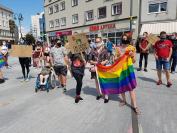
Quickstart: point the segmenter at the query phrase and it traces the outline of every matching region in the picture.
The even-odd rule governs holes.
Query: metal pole
[[[130,32],[132,32],[132,18],[133,6],[133,0],[130,0]]]

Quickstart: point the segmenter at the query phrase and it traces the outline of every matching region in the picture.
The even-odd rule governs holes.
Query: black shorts
[[[44,56],[49,56],[49,53],[44,53]]]
[[[60,76],[59,75],[67,76],[67,66],[54,66],[54,68],[56,75]]]
[[[91,79],[96,79],[97,77],[96,72],[91,72]]]

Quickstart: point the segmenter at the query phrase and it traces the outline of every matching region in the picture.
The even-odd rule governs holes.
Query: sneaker
[[[81,97],[79,97],[79,100],[83,100],[83,98]]]
[[[173,74],[175,74],[175,71],[170,72]]]
[[[155,84],[160,85],[162,84],[162,81],[160,80]]]
[[[78,97],[75,98],[75,103],[78,103],[80,100],[80,98]]]
[[[29,82],[29,78],[28,78],[24,81]]]
[[[143,70],[146,72],[148,72],[146,68]]]
[[[66,87],[64,87],[63,90],[64,94],[67,90]]]
[[[104,99],[104,103],[108,103],[109,101],[109,99]]]
[[[100,100],[101,97],[102,99],[102,95],[98,95],[96,98],[96,100]]]
[[[137,71],[141,71],[143,69],[139,68],[138,67]]]
[[[20,80],[20,82],[24,82],[26,80],[24,78]]]
[[[172,86],[172,83],[171,82],[167,82],[167,85],[165,86],[170,87]]]

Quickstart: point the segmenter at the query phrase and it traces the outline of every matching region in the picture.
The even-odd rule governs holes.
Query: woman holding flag
[[[121,53],[117,54],[121,56],[120,57],[124,55],[124,54],[128,54],[129,56],[130,58],[131,56],[132,62],[133,63],[137,62],[136,61],[135,57],[136,51],[135,47],[131,45],[131,40],[128,35],[124,34],[122,37],[122,47],[121,45],[119,52]],[[120,102],[120,106],[122,106],[126,105],[127,101],[126,103],[126,99],[125,92],[129,91],[132,104],[133,108],[136,113],[136,114],[140,114],[140,111],[138,107],[137,108],[136,95],[134,90],[136,86],[135,84],[135,87],[129,90],[130,89],[125,89],[121,95],[123,100]]]

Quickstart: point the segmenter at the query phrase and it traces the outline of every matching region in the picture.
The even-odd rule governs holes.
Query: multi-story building
[[[40,23],[44,15],[44,12],[40,13],[39,13],[36,15],[31,16],[32,27],[31,30],[32,28],[32,33],[33,35],[37,40],[41,38],[41,23]]]
[[[141,22],[141,26],[142,26],[140,35],[141,34],[142,36],[143,32],[146,32],[158,35],[161,31],[165,31],[169,34],[174,33],[172,32],[177,32],[177,0],[142,0],[141,7],[141,19],[140,17]]]
[[[45,36],[46,38],[46,29],[45,20],[45,16],[43,12],[42,16],[43,17],[39,19],[40,27],[40,31],[41,39],[45,41],[46,40]]]
[[[13,20],[13,11],[10,9],[2,5],[0,5],[0,42],[5,41],[10,41],[14,40],[13,37],[12,33],[10,33],[9,20]]]
[[[122,34],[130,31],[130,18],[132,18],[132,29],[134,37],[138,35],[138,29],[139,0],[84,0],[44,0],[44,5],[46,24],[46,32],[50,39],[60,38],[76,33],[74,32],[81,33],[86,33],[88,37],[94,41],[97,36],[105,38],[110,38],[115,44],[119,44]]]

